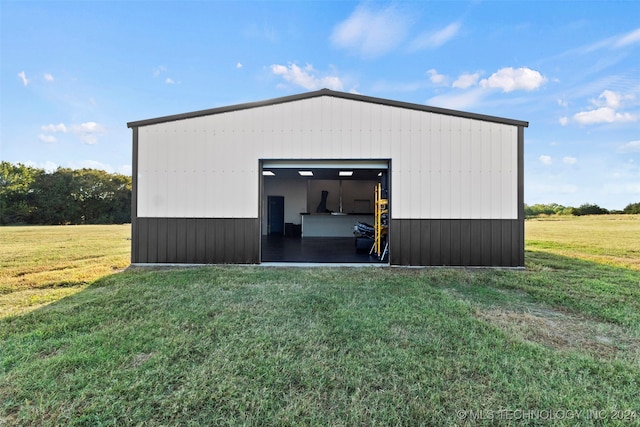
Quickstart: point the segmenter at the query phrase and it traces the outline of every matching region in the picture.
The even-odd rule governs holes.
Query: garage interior
[[[261,262],[314,263],[389,263],[388,251],[380,254],[373,250],[375,233],[376,188],[379,184],[385,196],[389,200],[388,188],[389,160],[348,161],[342,160],[312,161],[295,160],[261,160]],[[386,248],[386,226],[382,244]],[[387,215],[384,219],[388,222],[388,205]]]

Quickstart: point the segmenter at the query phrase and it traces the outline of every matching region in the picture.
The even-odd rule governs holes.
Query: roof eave
[[[193,118],[228,112],[236,111],[267,106],[308,99],[323,96],[328,96],[408,109],[446,115],[524,127],[528,127],[529,122],[500,117],[467,112],[398,101],[330,90],[325,88],[319,90],[261,101],[239,104],[173,115],[164,116],[150,119],[128,122],[126,127],[131,128]]]

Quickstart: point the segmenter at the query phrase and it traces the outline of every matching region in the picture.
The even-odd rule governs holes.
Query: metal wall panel
[[[424,218],[442,218],[442,212],[441,192],[447,190],[442,188],[441,169],[442,165],[441,158],[441,154],[442,144],[437,143],[440,139],[440,116],[432,116],[430,123],[430,128],[426,130],[429,134],[428,143],[429,147],[429,151],[425,160],[426,171],[428,174],[429,191],[426,196],[431,209],[425,212]]]
[[[502,219],[407,219],[395,220],[390,223],[390,263],[394,265],[423,266],[479,266],[524,267],[524,233],[520,220]]]
[[[259,214],[259,159],[393,159],[391,192],[394,219],[436,218],[475,219],[514,219],[518,217],[518,126],[326,96],[302,100],[143,126],[139,128],[138,215],[144,217],[256,218]]]
[[[135,252],[132,256],[132,263],[168,263],[209,264],[227,263],[242,264],[260,262],[259,223],[258,219],[230,218],[139,218],[136,233],[133,237],[136,243]]]

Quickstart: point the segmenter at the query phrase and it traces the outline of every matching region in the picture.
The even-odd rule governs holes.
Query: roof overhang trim
[[[126,123],[129,128],[139,127],[167,122],[187,119],[223,113],[267,106],[308,99],[323,96],[327,96],[357,101],[408,109],[471,119],[498,123],[523,127],[528,127],[529,123],[524,121],[467,112],[423,105],[367,96],[325,89],[261,101],[228,106],[154,118]]]

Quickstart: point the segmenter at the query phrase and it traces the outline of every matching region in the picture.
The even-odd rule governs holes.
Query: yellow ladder
[[[374,222],[374,243],[370,251],[370,254],[375,253],[381,261],[388,254],[388,241],[387,237],[388,231],[388,211],[389,213],[388,199],[382,197],[382,192],[381,183],[378,183],[375,188],[375,199]]]

